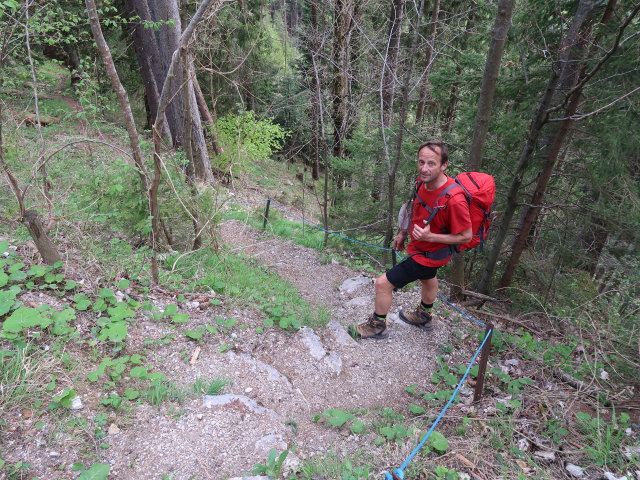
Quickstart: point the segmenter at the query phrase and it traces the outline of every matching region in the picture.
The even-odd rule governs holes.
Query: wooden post
[[[492,334],[494,326],[487,322],[485,333],[486,340],[482,349],[477,380],[474,392],[473,403],[479,402],[482,396],[487,363],[491,347]]]
[[[396,251],[392,249],[391,251],[392,261],[392,266],[395,267],[397,262],[396,255]]]
[[[266,225],[268,220],[268,216],[270,207],[271,199],[268,199],[267,202],[264,217],[263,226],[263,230],[266,230]]]

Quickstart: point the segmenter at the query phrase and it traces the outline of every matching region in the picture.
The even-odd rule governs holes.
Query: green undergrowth
[[[380,262],[381,250],[371,246],[380,243],[378,239],[346,233],[329,234],[325,246],[325,233],[321,224],[312,219],[305,219],[321,228],[316,228],[306,223],[300,218],[293,217],[278,209],[272,205],[269,210],[268,220],[265,226],[264,219],[266,201],[250,211],[240,205],[231,205],[221,213],[224,219],[232,219],[241,221],[268,234],[289,240],[297,244],[310,248],[321,251],[320,261],[324,263],[337,262],[345,265],[352,269],[377,274],[384,268]]]
[[[330,317],[327,309],[314,309],[306,302],[300,298],[299,291],[289,282],[283,279],[276,273],[251,258],[231,253],[215,253],[211,251],[202,250],[185,256],[173,255],[166,259],[165,266],[170,273],[169,284],[184,291],[211,290],[238,305],[257,307],[266,317],[265,326],[277,325],[283,328],[296,330],[303,325],[319,328],[326,325]]]

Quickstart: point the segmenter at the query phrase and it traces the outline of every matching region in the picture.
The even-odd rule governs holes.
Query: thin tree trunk
[[[393,107],[395,87],[397,83],[398,58],[401,34],[401,29],[404,18],[404,6],[405,0],[392,0],[389,18],[389,33],[385,59],[382,75],[381,86],[382,120],[382,124],[385,129],[391,127],[393,116]]]
[[[470,171],[480,170],[482,163],[482,155],[487,134],[490,116],[493,104],[493,99],[506,39],[510,26],[515,0],[500,0],[492,34],[492,38],[487,57],[482,83],[469,159],[467,163]]]
[[[318,16],[318,5],[317,0],[311,0],[310,5],[310,30],[311,69],[309,77],[309,81],[311,93],[311,104],[310,108],[312,129],[312,147],[313,151],[312,168],[312,178],[318,181],[321,160],[320,141],[321,89],[319,72],[317,71],[318,65],[317,59],[320,54],[320,46]]]
[[[194,76],[193,83],[194,91],[195,93],[199,111],[204,124],[204,129],[208,135],[215,155],[219,155],[223,153],[223,149],[218,140],[215,128],[215,121],[208,107],[204,96],[198,81]]]
[[[22,218],[22,222],[29,232],[43,260],[46,264],[51,265],[62,260],[55,246],[47,234],[46,230],[40,219],[38,212],[34,210],[27,210]]]
[[[402,145],[404,136],[405,124],[408,116],[410,83],[413,72],[420,26],[420,17],[418,17],[413,36],[408,60],[408,64],[403,77],[401,100],[400,106],[398,131],[396,138],[394,157],[394,161],[389,165],[388,172],[388,197],[387,220],[385,232],[384,247],[390,245],[393,235],[393,222],[395,210],[394,204],[395,200],[395,191],[396,175],[402,156]],[[383,257],[383,263],[387,263],[387,252],[385,249]]]
[[[427,44],[425,51],[425,55],[423,77],[419,98],[416,108],[415,121],[418,126],[423,122],[426,106],[428,102],[430,85],[429,78],[429,74],[434,57],[435,47],[434,47],[437,28],[437,24],[440,8],[440,0],[434,0],[434,3],[431,14],[431,20],[428,25],[426,34]],[[428,2],[425,2],[424,9],[427,10]]]
[[[397,83],[398,57],[402,26],[404,19],[404,0],[392,0],[389,19],[389,33],[380,81],[380,129],[382,140],[382,160],[376,159],[374,167],[371,195],[374,200],[379,201],[385,185],[380,183],[377,171],[384,162],[388,167],[391,163],[391,155],[387,130],[392,125],[393,117],[393,105],[395,93],[395,88]],[[383,180],[388,181],[388,177]]]
[[[538,177],[538,181],[528,209],[518,233],[512,249],[512,253],[498,285],[498,288],[504,288],[510,285],[515,269],[525,248],[529,234],[534,225],[540,211],[547,186],[566,136],[571,128],[572,121],[569,117],[575,113],[581,96],[581,91],[575,91],[566,112],[566,120],[562,122],[560,129],[556,133],[551,148],[546,158],[543,169]]]
[[[511,21],[512,13],[515,0],[500,0],[492,33],[492,40],[488,51],[480,94],[470,154],[467,164],[468,171],[476,171],[481,169],[483,152],[493,103],[493,98],[498,77],[504,46]],[[453,257],[451,273],[449,277],[451,285],[450,296],[455,302],[463,297],[462,292],[466,287],[464,253],[462,252]]]

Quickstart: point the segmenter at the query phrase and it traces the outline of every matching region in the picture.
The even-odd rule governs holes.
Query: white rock
[[[329,368],[332,372],[339,376],[342,370],[342,361],[340,356],[335,352],[331,352],[326,356],[324,358],[324,362]]]
[[[80,397],[78,396],[77,396],[73,398],[70,406],[70,410],[79,410],[83,409],[83,403]]]
[[[604,370],[601,370],[599,374],[600,379],[604,380],[608,380],[609,378],[609,373]]]
[[[575,477],[583,477],[584,475],[584,470],[580,467],[576,465],[572,464],[567,464],[565,468],[569,474],[570,474]]]
[[[344,295],[350,295],[356,292],[360,288],[367,285],[371,284],[373,280],[371,278],[363,276],[355,277],[346,280],[341,284],[339,288],[339,292]]]
[[[517,367],[519,364],[519,360],[515,359],[508,359],[503,363],[508,366],[512,366]]]
[[[262,437],[255,442],[254,454],[259,458],[267,458],[271,450],[274,449],[277,451],[278,455],[283,451],[287,449],[288,445],[284,441],[282,435],[278,434],[269,434]]]
[[[372,305],[372,298],[369,296],[359,296],[361,297],[356,297],[350,300],[343,305],[346,307],[350,307],[363,308],[368,307]]]
[[[327,354],[327,353],[318,335],[311,328],[307,327],[302,327],[297,334],[300,338],[302,342],[309,350],[310,355],[317,360],[324,358]]]
[[[522,451],[523,452],[527,452],[530,448],[530,443],[527,439],[523,438],[518,441],[518,449]]]
[[[282,469],[285,477],[287,477],[291,474],[293,474],[300,470],[302,465],[302,461],[295,455],[291,453],[289,453],[286,458],[283,464]]]
[[[640,446],[626,446],[624,450],[624,454],[627,458],[631,460],[635,457],[640,458]]]
[[[353,339],[341,324],[334,320],[333,320],[328,323],[326,328],[328,333],[332,336],[336,343],[343,346],[350,347],[357,347],[358,343]]]
[[[56,451],[51,451],[50,453],[49,451],[49,456],[52,457],[59,457],[60,455],[60,453]]]
[[[549,461],[554,461],[555,459],[555,454],[553,451],[543,450],[538,450],[534,452],[534,456],[535,456],[541,459]]]
[[[604,472],[604,475],[607,480],[628,480],[627,476],[617,477],[613,474],[610,472]]]

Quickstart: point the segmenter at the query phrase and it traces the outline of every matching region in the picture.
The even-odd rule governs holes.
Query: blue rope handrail
[[[485,344],[490,337],[492,331],[490,328],[487,332],[483,341],[475,353],[468,366],[463,376],[459,382],[451,397],[419,444],[418,444],[407,458],[400,468],[392,471],[400,478],[404,479],[404,470],[422,447],[423,447],[433,431],[448,409],[467,377],[477,357],[482,350]],[[385,480],[393,480],[392,476],[389,472],[385,472]]]

